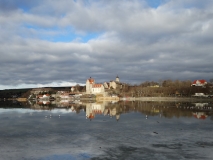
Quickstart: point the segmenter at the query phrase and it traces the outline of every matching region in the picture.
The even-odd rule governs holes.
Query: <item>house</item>
[[[74,92],[75,88],[73,85],[71,88],[71,92]]]
[[[203,87],[207,84],[206,80],[202,80],[204,79],[201,80],[197,80],[193,81],[192,85],[190,86],[199,86]]]

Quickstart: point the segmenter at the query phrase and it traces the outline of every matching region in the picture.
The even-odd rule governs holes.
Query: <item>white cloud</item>
[[[62,85],[66,83],[70,85],[78,83],[84,84],[86,79],[91,76],[97,79],[105,81],[112,79],[118,74],[124,82],[139,83],[146,80],[156,80],[167,78],[190,79],[201,78],[207,80],[211,78],[213,65],[211,61],[213,58],[212,50],[213,34],[213,2],[208,0],[204,3],[199,1],[167,1],[157,8],[150,8],[145,2],[137,1],[125,1],[120,2],[114,1],[87,1],[76,1],[78,2],[63,0],[65,1],[50,1],[31,3],[23,2],[30,9],[26,11],[14,5],[6,10],[1,10],[0,19],[0,68],[1,66],[0,75],[1,88],[29,86]],[[77,35],[86,35],[91,33],[97,33],[97,37],[89,39],[87,42],[82,43]],[[65,35],[70,33],[67,37],[71,42],[54,42],[48,41],[58,36]],[[192,73],[186,75],[185,72]]]

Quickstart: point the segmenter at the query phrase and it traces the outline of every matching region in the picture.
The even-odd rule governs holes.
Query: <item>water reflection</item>
[[[115,117],[116,117],[117,122],[118,121],[120,117],[120,113],[121,115],[119,104],[117,107],[112,105],[115,105],[115,103],[110,103],[104,102],[100,103],[100,102],[98,103],[86,103],[86,118],[90,119],[91,120],[95,118],[95,115],[100,115],[109,116],[110,118]]]
[[[2,146],[0,149],[1,159],[36,159],[40,160],[49,159],[158,159],[212,159],[212,151],[213,145],[212,136],[213,132],[212,125],[213,116],[212,103],[198,105],[190,102],[132,102],[92,102],[70,101],[48,101],[38,102],[34,101],[30,102],[6,102],[0,102],[1,123],[0,132],[0,143]]]
[[[198,119],[205,119],[209,116],[204,112],[193,112],[193,116]]]
[[[209,117],[213,120],[213,103],[202,103],[180,102],[159,102],[155,101],[149,102],[139,101],[131,102],[126,101],[110,102],[106,101],[98,102],[83,102],[78,100],[74,101],[62,100],[64,101],[30,101],[26,103],[14,102],[6,102],[4,101],[0,103],[0,107],[7,106],[7,108],[30,108],[34,110],[45,110],[64,109],[68,111],[79,113],[82,111],[85,112],[86,119],[93,120],[98,115],[108,116],[109,118],[113,118],[118,121],[122,116],[122,114],[133,112],[138,112],[144,115],[147,120],[151,116],[156,116],[170,118],[175,117],[179,118],[180,117],[193,117],[204,120]]]

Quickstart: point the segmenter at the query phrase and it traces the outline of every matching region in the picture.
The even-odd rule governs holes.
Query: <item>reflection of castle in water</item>
[[[118,113],[116,108],[106,107],[110,104],[108,102],[104,102],[102,103],[87,103],[86,106],[86,118],[91,120],[95,118],[95,115],[100,115],[102,114],[106,116],[107,115],[111,117],[111,118],[115,116],[117,120],[118,121],[120,117],[120,114]]]

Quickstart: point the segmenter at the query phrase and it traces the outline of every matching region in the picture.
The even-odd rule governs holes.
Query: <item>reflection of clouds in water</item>
[[[7,108],[9,109],[0,108],[0,114],[9,113],[19,113],[23,114],[28,113],[32,114],[33,113],[48,112],[48,110],[36,110],[21,108],[15,108],[11,109]],[[54,109],[49,112],[54,113],[64,113],[62,114],[70,113],[74,113],[76,112],[71,109],[65,109],[61,108],[63,109]]]
[[[111,119],[107,116],[99,115],[93,120],[89,121],[85,119],[85,112],[81,112],[78,114],[62,114],[65,113],[71,113],[65,109],[57,109],[45,111],[41,111],[26,109],[14,109],[8,109],[7,112],[3,112],[0,118],[2,123],[0,130],[0,144],[5,147],[0,147],[0,152],[3,159],[22,159],[23,156],[27,159],[105,159],[141,159],[141,157],[145,159],[186,159],[187,156],[192,159],[196,156],[199,160],[202,156],[203,159],[207,158],[211,155],[213,130],[211,128],[212,121],[208,119],[201,122],[194,118],[186,117],[175,118],[175,117],[168,118],[157,116],[150,116],[146,120],[146,114],[131,112],[122,114],[119,123],[115,119]],[[20,114],[21,118],[16,118],[12,116],[19,112],[16,110],[21,110]],[[46,114],[49,118],[51,113],[52,118],[45,119]],[[58,119],[59,111],[62,117]],[[31,113],[37,116],[30,116]],[[21,113],[29,113],[25,115]],[[202,141],[198,143],[197,142],[202,139]]]
[[[9,113],[24,113],[22,114],[27,113],[40,112],[44,112],[41,110],[34,110],[30,109],[18,108],[12,108],[14,109],[8,108],[6,109],[0,108],[0,114]]]
[[[211,159],[211,156],[202,156],[197,153],[190,150],[191,146],[186,146],[190,148],[186,149],[181,144],[175,143],[173,144],[153,144],[152,147],[148,145],[144,147],[140,147],[128,146],[120,145],[116,147],[106,148],[108,149],[104,150],[104,154],[102,154],[97,157],[94,157],[90,159],[93,160],[112,159],[126,159],[130,160],[141,159],[157,159],[155,160],[164,159],[173,159],[177,160],[182,159]],[[202,148],[199,150],[204,151]]]
[[[62,114],[71,113],[77,113],[71,109],[54,109],[50,111],[53,113],[64,113]]]
[[[77,137],[74,136],[72,139],[70,136],[67,137],[71,139],[67,141],[66,137],[63,137],[64,140],[61,139],[63,138],[59,135],[57,136],[61,138],[53,137],[52,136],[49,142],[50,145],[49,146],[45,146],[45,144],[43,147],[37,146],[40,147],[40,150],[37,150],[41,153],[38,159],[73,159],[77,160],[86,159],[96,156],[97,156],[102,153],[103,154],[97,146],[98,146],[95,139],[86,135],[81,135],[81,134]],[[38,157],[38,156],[35,155],[34,157]]]
[[[67,155],[72,155],[73,158],[78,159],[86,158],[91,155],[96,156],[100,153],[99,148],[99,141],[92,135],[86,133],[89,129],[85,124],[79,123],[79,124],[70,120],[65,118],[69,117],[67,116],[59,120],[55,119],[48,121],[41,119],[36,118],[32,119],[27,118],[23,118],[23,120],[17,120],[13,122],[10,118],[6,124],[0,129],[0,133],[4,133],[0,135],[0,142],[4,147],[0,149],[0,151],[4,159],[22,159],[22,157],[29,159],[33,159],[64,158],[71,157]],[[6,139],[2,137],[7,137]],[[10,155],[7,154],[10,152]]]

